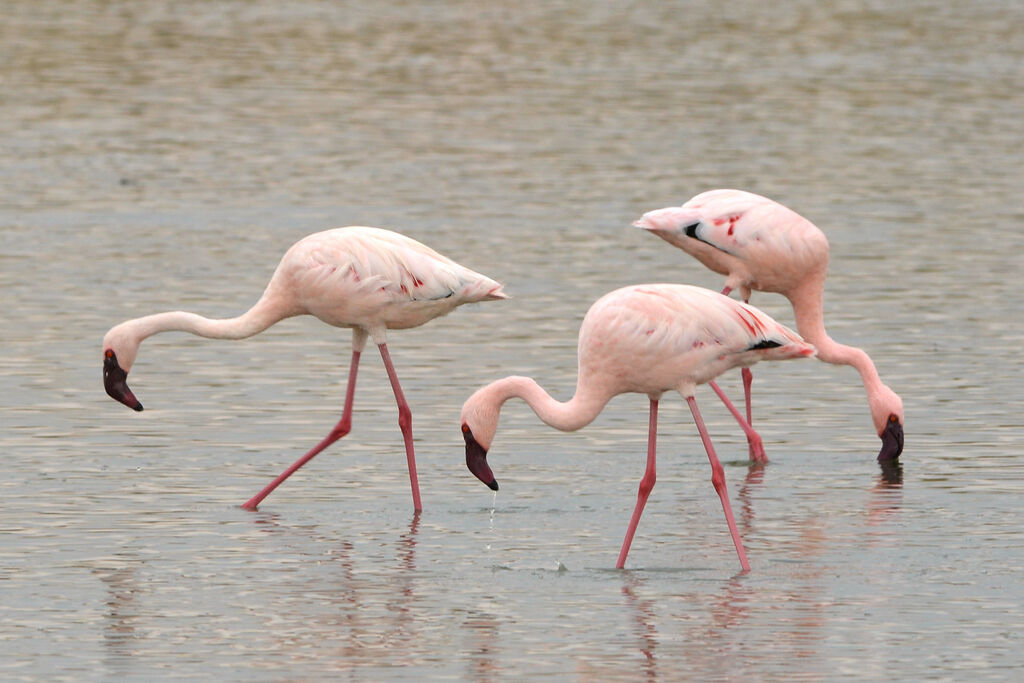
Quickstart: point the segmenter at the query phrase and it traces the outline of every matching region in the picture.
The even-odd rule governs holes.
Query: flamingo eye
[[[467,424],[464,423],[461,428],[462,432],[466,434],[470,432],[470,429]]]
[[[891,423],[895,423],[899,420],[895,414],[891,414],[889,417],[888,421]]]
[[[104,355],[106,359],[110,359],[114,358],[114,353],[111,349],[107,349],[104,353]]]

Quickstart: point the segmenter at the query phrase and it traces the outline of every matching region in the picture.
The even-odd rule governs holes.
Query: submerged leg
[[[352,408],[358,365],[361,352],[361,344],[356,343],[353,351],[343,412],[340,420],[324,439],[289,467],[252,498],[241,506],[246,509],[256,510],[259,503],[291,475],[319,453],[339,439],[348,434],[351,428]],[[354,335],[354,339],[358,342],[358,335]]]
[[[418,512],[422,510],[415,459],[412,434],[412,423],[411,410],[405,398],[385,343],[380,343],[379,347],[394,393],[399,408],[399,425],[404,439],[414,506],[414,510]]]
[[[714,380],[707,383],[719,397],[730,412],[734,417],[743,430],[747,437],[750,451],[750,459],[755,462],[762,463],[769,461],[765,453],[761,437],[743,417]]]
[[[700,414],[694,396],[688,396],[687,400],[708,455],[712,470],[712,482],[719,496],[743,571],[749,571],[750,567],[739,534],[733,515],[727,492],[724,471],[716,455],[711,441]]]
[[[646,471],[640,482],[637,502],[615,567],[622,570],[644,507],[656,480],[656,443],[658,400],[650,399],[649,438]]]

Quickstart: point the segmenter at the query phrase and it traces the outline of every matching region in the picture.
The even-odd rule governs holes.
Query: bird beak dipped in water
[[[882,441],[882,447],[878,455],[878,462],[891,462],[896,460],[901,455],[904,444],[904,433],[903,426],[896,415],[892,414],[888,419],[885,427],[879,435]]]
[[[118,365],[117,356],[111,348],[104,351],[103,375],[105,388],[108,395],[136,411],[142,411],[143,407],[127,385],[127,372]]]
[[[466,445],[466,463],[469,470],[479,479],[491,489],[495,491],[499,489],[498,484],[486,460],[487,451],[474,437],[469,425],[463,422],[462,431]]]

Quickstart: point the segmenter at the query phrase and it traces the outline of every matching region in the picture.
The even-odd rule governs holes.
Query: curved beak
[[[487,452],[475,439],[470,428],[464,424],[462,428],[463,433],[466,444],[466,463],[468,468],[472,473],[492,490],[497,491],[499,488],[495,478],[487,463],[486,457]]]
[[[889,420],[885,428],[880,435],[882,442],[882,447],[877,458],[879,462],[896,460],[901,455],[904,445],[904,434],[903,427],[895,416],[890,416]]]
[[[113,351],[107,351],[104,358],[103,375],[105,389],[108,395],[136,411],[142,411],[143,407],[127,385],[127,374],[119,365]]]

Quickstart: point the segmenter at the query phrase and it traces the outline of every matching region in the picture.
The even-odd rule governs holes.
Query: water
[[[0,114],[0,302],[0,413],[6,476],[0,484],[0,632],[3,679],[312,679],[812,680],[1009,679],[1024,664],[1021,501],[1023,392],[1019,379],[1024,151],[1024,11],[1019,3],[857,2],[615,4],[551,2],[484,7],[476,3],[86,3],[9,1],[3,9]],[[861,386],[853,370],[797,361],[755,368],[755,418],[772,462],[764,469],[745,465],[745,439],[709,390],[697,396],[720,454],[753,572],[741,576],[699,440],[682,399],[662,400],[658,480],[623,572],[613,568],[644,465],[647,407],[643,396],[619,396],[586,431],[565,435],[542,426],[522,403],[508,404],[490,460],[503,487],[496,497],[465,470],[457,418],[462,401],[482,383],[510,373],[533,375],[561,399],[574,387],[576,328],[590,302],[616,286],[655,279],[721,287],[721,279],[661,241],[628,226],[640,214],[719,186],[743,187],[784,201],[823,227],[833,247],[825,311],[833,337],[866,348],[907,406],[907,444],[901,471],[881,472]],[[324,434],[340,414],[349,355],[349,333],[297,318],[245,342],[215,342],[172,333],[147,340],[132,374],[146,411],[137,415],[107,399],[100,385],[100,338],[121,319],[179,307],[215,316],[235,315],[255,301],[283,250],[307,232],[348,223],[396,228],[505,283],[513,300],[468,307],[428,326],[391,335],[391,351],[412,409],[425,511],[413,516],[393,400],[380,359],[368,351],[360,373],[353,432],[285,484],[253,514],[237,507]],[[756,294],[754,302],[785,322],[793,319],[780,297]],[[721,381],[736,396],[738,376]]]

